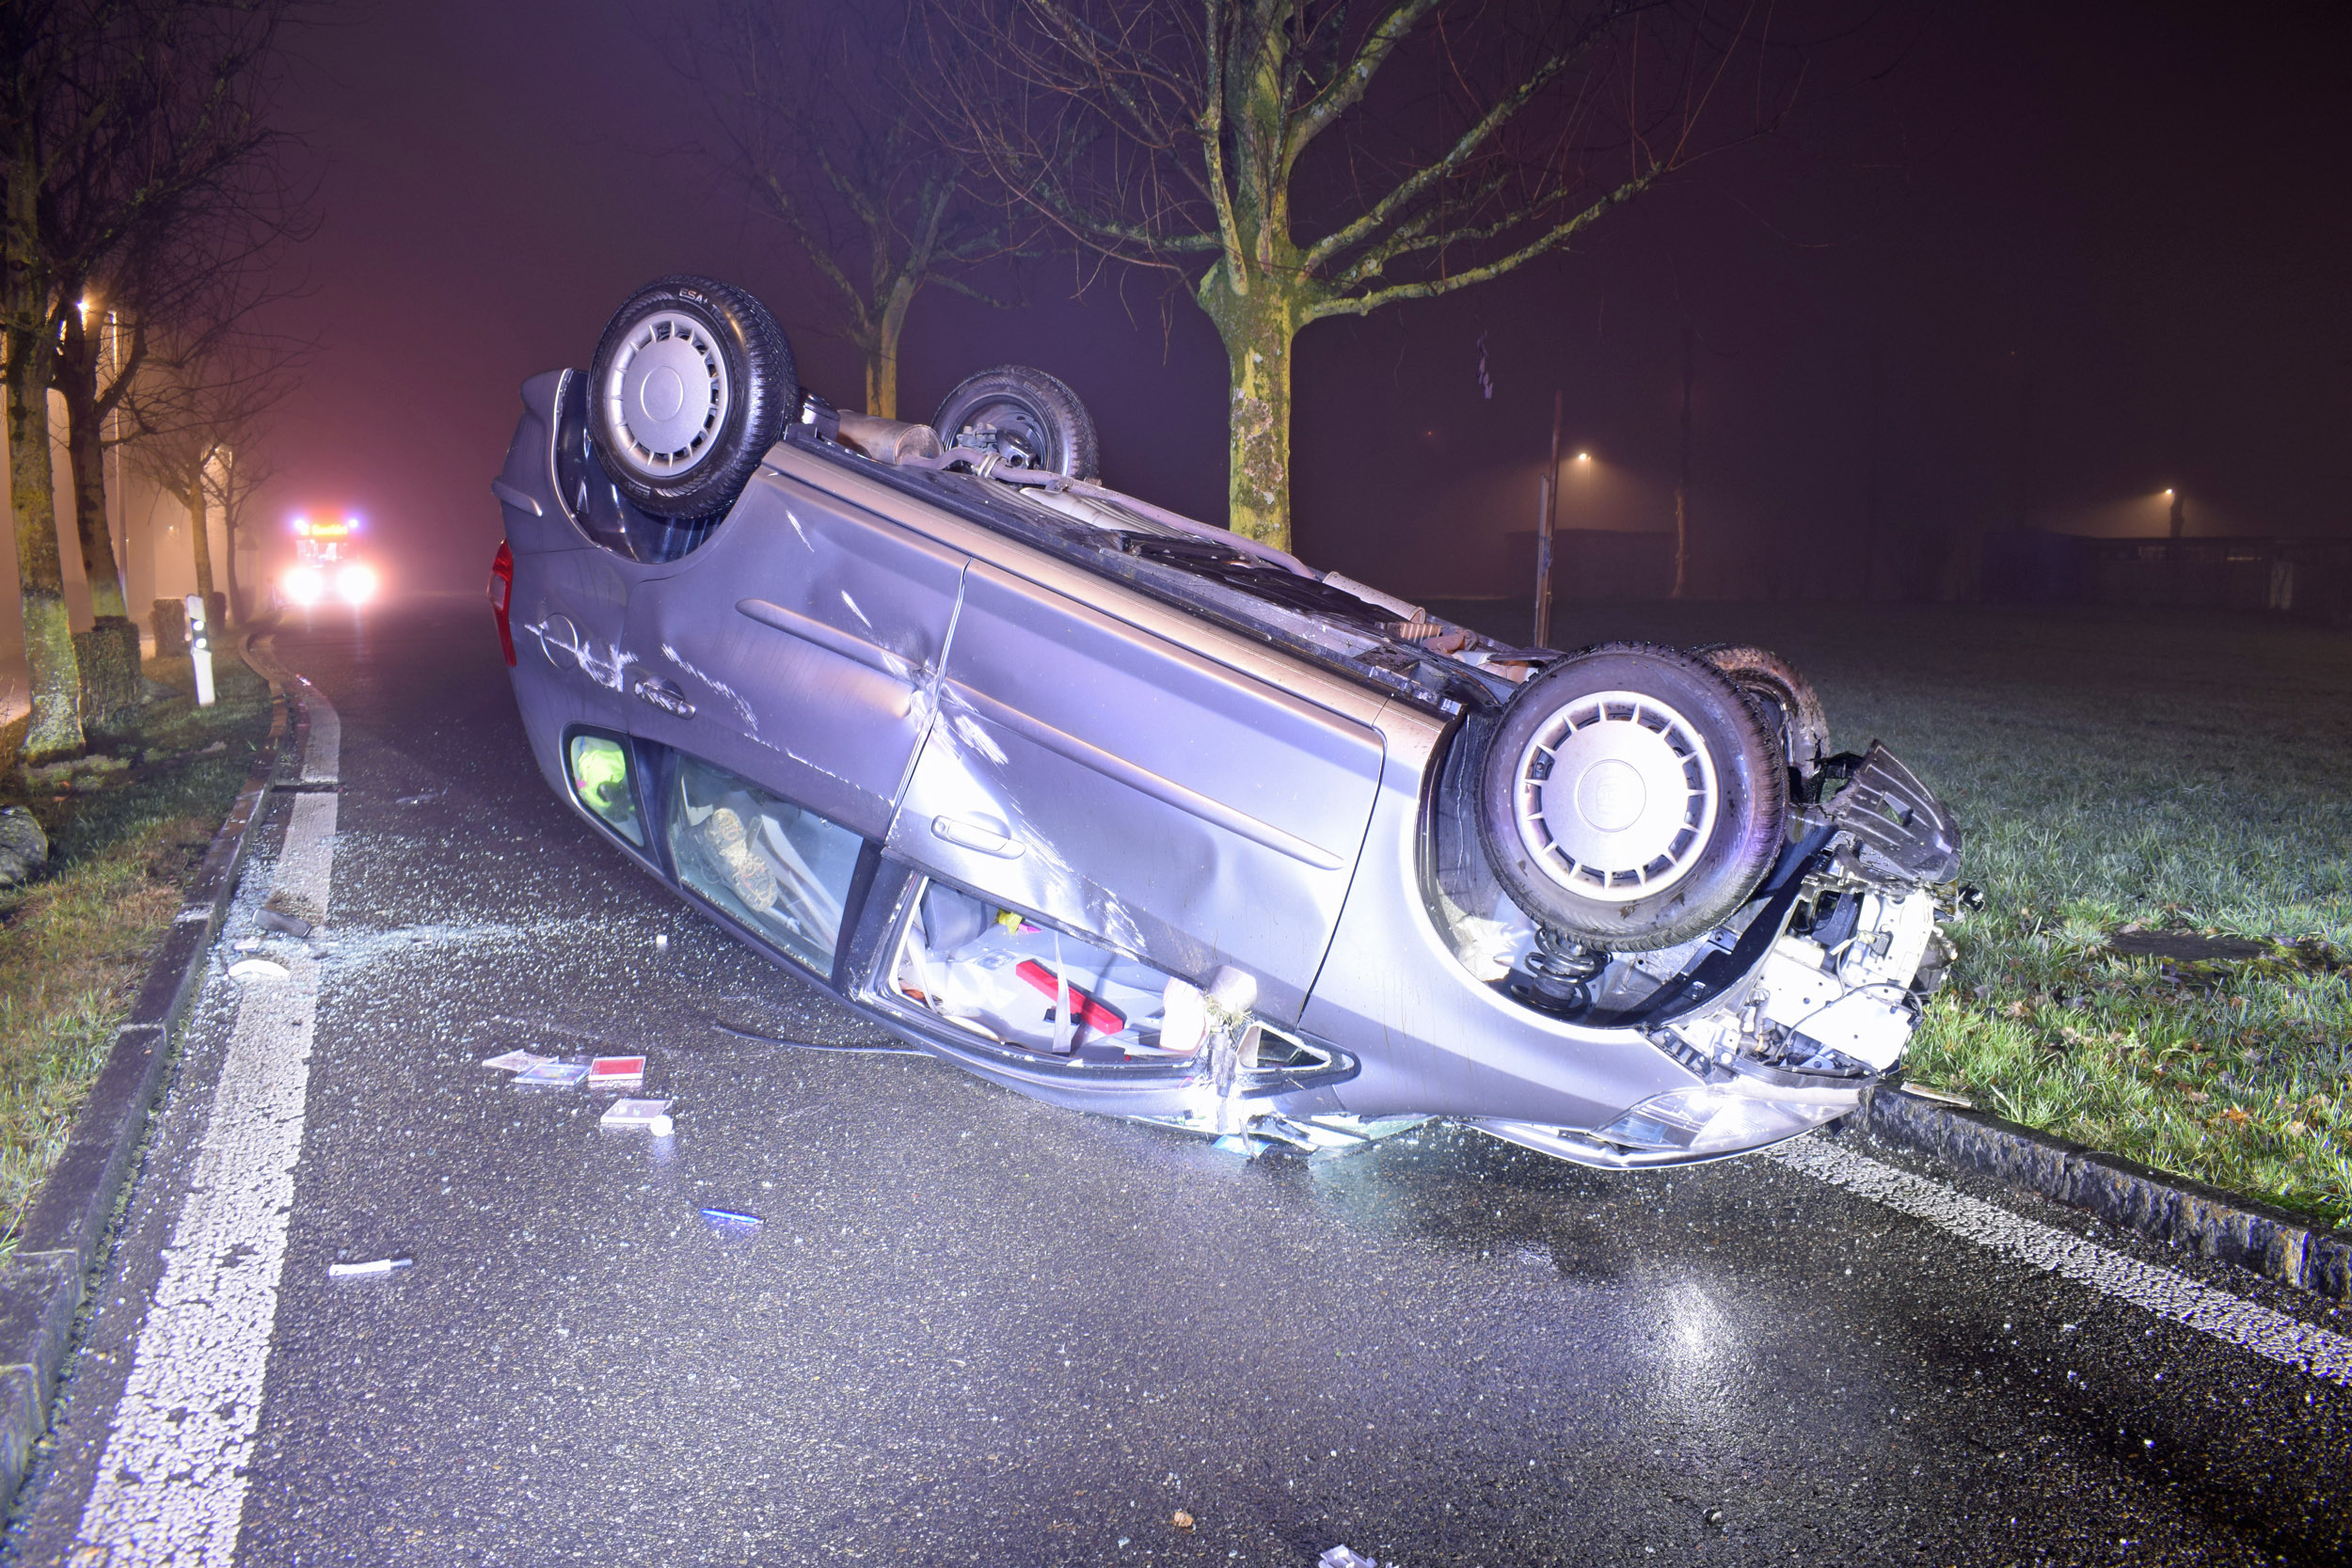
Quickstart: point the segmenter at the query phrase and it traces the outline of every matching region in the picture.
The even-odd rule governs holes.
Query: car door
[[[575,431],[581,418],[578,379],[568,371],[534,377],[522,388],[525,409],[493,491],[501,505],[513,571],[508,617],[514,646],[513,682],[538,760],[548,778],[634,848],[650,854],[625,767],[613,777],[598,771],[613,755],[583,756],[583,750],[614,749],[629,720],[621,665],[629,582],[640,565],[570,508],[553,464],[564,409]]]
[[[668,572],[638,581],[628,597],[627,648],[629,723],[635,734],[721,767],[863,836],[882,838],[929,716],[942,656],[955,615],[964,556],[770,468],[761,470],[709,542]]]
[[[933,727],[907,787],[889,842],[900,856],[1196,978],[1232,962],[1259,978],[1262,1011],[1294,1019],[1327,949],[1368,823],[1383,756],[1376,731],[987,562],[969,566]]]

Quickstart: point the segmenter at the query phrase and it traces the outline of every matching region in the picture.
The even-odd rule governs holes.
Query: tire
[[[1748,898],[1780,850],[1788,814],[1787,771],[1766,720],[1732,681],[1697,656],[1645,644],[1611,642],[1570,655],[1529,680],[1504,711],[1479,771],[1477,819],[1482,845],[1505,893],[1536,921],[1573,941],[1612,952],[1668,947],[1713,928]],[[1554,776],[1574,784],[1568,792],[1550,784]]]
[[[944,447],[974,449],[997,454],[1003,466],[1051,471],[1089,483],[1100,478],[1099,447],[1094,422],[1076,394],[1057,378],[1029,366],[1003,365],[976,373],[956,387],[943,402],[932,422]]]
[[[1713,644],[1692,650],[1752,698],[1780,739],[1788,764],[1804,781],[1813,779],[1829,752],[1829,729],[1822,703],[1809,682],[1785,659],[1771,651],[1748,645]]]
[[[675,275],[645,285],[611,318],[590,364],[588,424],[601,465],[620,493],[642,510],[664,518],[699,519],[726,512],[801,404],[790,343],[761,303],[745,292],[707,278]]]

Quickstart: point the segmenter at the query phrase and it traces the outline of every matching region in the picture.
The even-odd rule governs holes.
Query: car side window
[[[588,810],[633,846],[643,848],[647,842],[636,801],[628,745],[617,737],[585,731],[573,734],[566,746],[568,780],[576,796]]]
[[[644,512],[621,494],[606,472],[590,437],[587,415],[588,376],[575,371],[566,371],[558,395],[554,438],[554,466],[558,497],[573,522],[597,545],[641,562],[666,562],[680,559],[707,541],[724,515],[695,519],[662,518]]]
[[[666,829],[680,880],[819,974],[829,974],[863,840],[857,833],[705,762],[680,756],[668,805]]]

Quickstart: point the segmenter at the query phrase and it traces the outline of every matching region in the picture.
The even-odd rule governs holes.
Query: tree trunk
[[[24,301],[13,297],[7,329],[6,415],[25,651],[31,679],[30,718],[19,756],[29,767],[80,754],[87,746],[81,721],[80,678],[66,600],[56,525],[47,397],[49,383],[46,333],[20,325]],[[28,312],[39,319],[38,300]]]
[[[77,530],[94,617],[102,620],[129,618],[119,571],[107,519],[104,477],[103,415],[98,404],[99,348],[76,310],[69,310],[62,349],[58,356],[56,382],[68,412],[68,446]]]
[[[81,687],[83,719],[87,729],[103,732],[123,730],[135,718],[140,703],[140,648],[136,625],[130,620],[106,514],[103,410],[98,393],[99,348],[77,310],[69,314],[56,378],[68,413],[68,449],[78,539],[95,622],[90,631],[74,637]]]
[[[1294,343],[1301,320],[1301,300],[1261,270],[1239,292],[1228,284],[1227,263],[1220,261],[1200,283],[1200,301],[1218,328],[1229,355],[1229,527],[1236,532],[1284,550],[1292,548],[1290,470],[1290,420]]]
[[[215,588],[207,513],[207,498],[203,473],[205,459],[199,458],[188,479],[188,486],[183,498],[190,509],[194,561],[197,587],[210,616]]]
[[[902,286],[891,290],[866,349],[865,386],[865,411],[871,417],[898,420],[899,350],[907,316],[915,290]]]

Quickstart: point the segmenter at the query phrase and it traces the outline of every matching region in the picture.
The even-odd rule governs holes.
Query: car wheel
[[[1003,466],[1057,472],[1073,479],[1092,482],[1100,476],[1099,447],[1093,420],[1074,392],[1057,378],[1028,366],[1006,365],[977,372],[956,387],[940,406],[932,423],[944,446],[995,453]]]
[[[1807,781],[1814,776],[1828,752],[1829,730],[1822,703],[1809,682],[1785,659],[1769,650],[1745,645],[1713,644],[1692,650],[1752,698],[1780,738],[1788,766]]]
[[[800,392],[790,343],[763,306],[748,293],[707,278],[679,275],[650,283],[629,298],[607,325],[591,364],[589,422],[601,464],[621,493],[644,511],[670,519],[717,516],[730,506],[799,405]]]
[[[1479,778],[1478,822],[1482,843],[1505,891],[1531,916],[1565,938],[1608,951],[1668,947],[1713,927],[1745,901],[1772,864],[1782,843],[1788,808],[1786,770],[1766,721],[1732,681],[1699,657],[1646,644],[1614,643],[1589,648],[1549,666],[1514,695],[1489,745]]]

